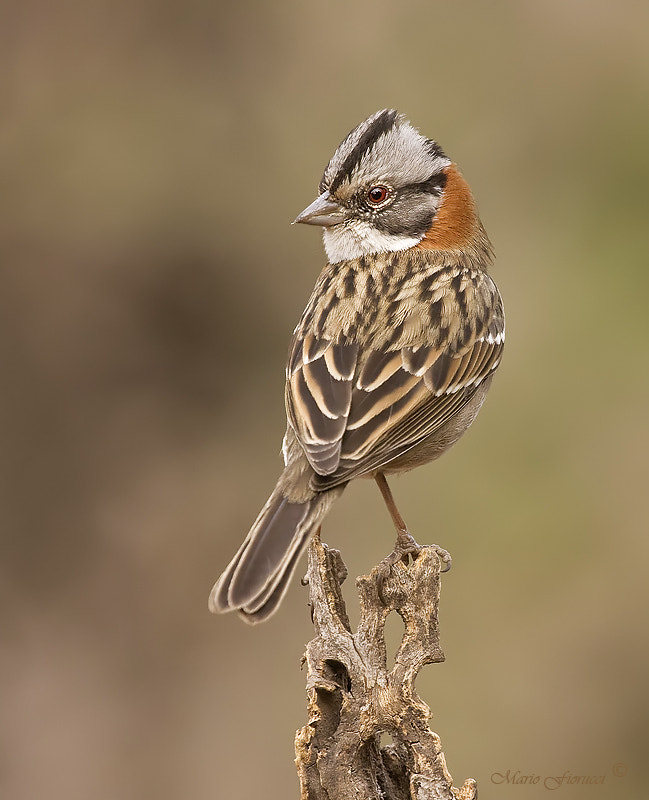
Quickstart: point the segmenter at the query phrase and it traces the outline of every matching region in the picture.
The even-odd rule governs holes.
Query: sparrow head
[[[330,262],[334,263],[372,253],[404,250],[417,246],[433,249],[447,249],[466,237],[476,218],[471,195],[467,184],[436,142],[421,135],[404,117],[393,110],[380,110],[353,129],[336,150],[325,171],[319,186],[320,196],[296,218],[295,222],[323,226],[324,245]]]

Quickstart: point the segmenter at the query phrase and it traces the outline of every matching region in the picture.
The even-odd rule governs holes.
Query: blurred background
[[[288,224],[314,198],[321,171],[349,129],[380,107],[397,107],[457,160],[472,187],[498,256],[493,272],[505,299],[509,332],[505,358],[476,426],[443,460],[393,481],[394,493],[415,537],[450,549],[455,567],[442,583],[441,634],[447,661],[422,671],[417,689],[431,707],[456,785],[473,775],[484,798],[547,796],[542,786],[496,786],[493,773],[606,775],[605,785],[564,788],[574,798],[645,797],[649,732],[649,597],[647,304],[649,249],[649,5],[631,0],[513,0],[496,3],[370,0],[280,3],[125,0],[89,3],[27,0],[2,6],[0,26],[0,308],[2,473],[0,591],[0,794],[13,800],[297,798],[292,737],[307,720],[301,654],[312,633],[304,590],[296,579],[281,610],[267,625],[251,629],[235,618],[209,616],[206,596],[274,485],[284,427],[283,370],[288,339],[325,259],[319,233]],[[341,550],[353,576],[366,571],[391,549],[394,531],[374,485],[352,484],[326,523],[323,539]],[[355,594],[351,580],[346,591],[354,615]]]

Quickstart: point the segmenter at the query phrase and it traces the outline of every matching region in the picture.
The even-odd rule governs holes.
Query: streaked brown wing
[[[457,357],[441,354],[419,378],[402,367],[393,374],[392,379],[372,389],[369,393],[355,386],[346,430],[342,438],[338,467],[334,474],[314,478],[313,488],[320,490],[332,487],[377,470],[412,449],[432,435],[462,410],[470,401],[480,385],[497,367],[501,357],[503,345],[501,339],[492,343],[482,338],[476,341],[469,352]],[[387,364],[394,354],[385,354]]]
[[[289,421],[317,475],[313,482],[315,489],[329,488],[378,469],[432,435],[468,403],[479,385],[499,365],[504,339],[504,317],[500,297],[491,279],[483,272],[460,291],[449,282],[438,299],[445,313],[436,325],[430,317],[430,302],[420,302],[409,305],[409,318],[429,322],[413,327],[426,331],[427,342],[416,343],[395,339],[395,330],[389,326],[373,338],[373,348],[361,348],[351,336],[334,341],[334,334],[315,336],[309,326],[298,328],[291,346],[287,371],[286,405]]]
[[[310,332],[302,339],[296,337],[292,343],[287,370],[286,404],[289,421],[303,447],[309,461],[317,473],[323,475],[332,474],[338,468],[341,444],[351,406],[352,380],[355,370],[359,345],[347,343],[336,344],[326,339],[316,339]]]

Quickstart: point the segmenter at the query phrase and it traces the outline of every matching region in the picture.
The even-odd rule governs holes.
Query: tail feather
[[[256,525],[249,545],[239,562],[231,581],[228,593],[229,604],[237,609],[249,604],[252,598],[257,598],[272,582],[292,545],[297,532],[307,516],[312,502],[301,504],[290,503],[284,498],[273,495],[261,524]]]
[[[260,602],[256,602],[254,608],[249,606],[239,609],[238,613],[247,623],[254,624],[265,621],[276,611],[287,590],[298,562],[305,548],[309,542],[314,529],[309,531],[297,545],[294,550],[292,557],[287,563],[285,569],[278,576],[277,580],[271,585],[270,590],[266,592]]]
[[[309,541],[314,528],[309,528],[305,531],[301,531],[301,535],[295,534],[273,574],[269,577],[262,590],[255,597],[239,607],[241,611],[251,614],[261,610],[282,582],[290,579],[293,568],[291,561],[296,563]]]
[[[271,495],[242,545],[212,590],[209,602],[210,610],[217,614],[238,609],[246,621],[253,623],[267,619],[276,609],[288,587],[289,581],[298,561],[312,534],[319,525],[333,502],[342,493],[342,487],[315,494],[304,502],[290,502],[278,485]]]

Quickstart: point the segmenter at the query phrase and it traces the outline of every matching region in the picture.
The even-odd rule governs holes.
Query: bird
[[[303,550],[349,482],[362,477],[375,479],[397,530],[394,559],[420,551],[394,501],[386,476],[415,468],[438,458],[458,440],[475,419],[502,358],[505,336],[504,309],[500,293],[488,272],[494,254],[467,181],[435,140],[427,138],[395,109],[381,109],[355,127],[334,152],[321,178],[318,196],[293,222],[321,227],[327,260],[291,338],[286,368],[285,402],[288,423],[282,447],[285,466],[275,487],[243,543],[211,591],[208,608],[216,614],[235,610],[248,623],[264,622],[278,609]]]

